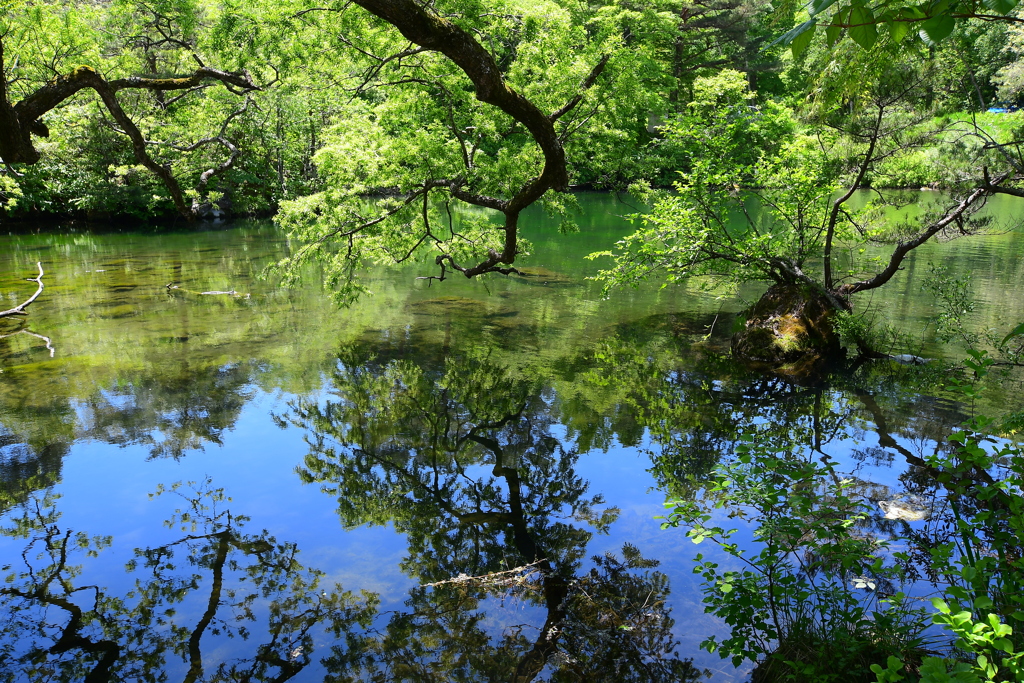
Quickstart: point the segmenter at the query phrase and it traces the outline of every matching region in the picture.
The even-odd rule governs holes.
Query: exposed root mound
[[[838,359],[842,353],[839,337],[834,327],[835,310],[826,297],[806,286],[776,284],[769,288],[756,304],[748,312],[744,327],[733,336],[732,343],[733,354],[741,359],[775,365],[800,364]]]

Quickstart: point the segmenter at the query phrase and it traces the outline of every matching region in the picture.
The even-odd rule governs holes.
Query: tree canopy
[[[1014,134],[939,121],[943,111],[986,106],[998,92],[1014,93],[1014,51],[985,47],[1003,63],[981,79],[973,53],[980,44],[995,46],[1017,20],[1012,3],[816,3],[806,8],[735,0],[700,6],[673,0],[645,4],[453,0],[430,6],[410,0],[232,5],[212,0],[122,1],[106,5],[8,3],[0,28],[2,142],[0,200],[11,217],[22,211],[155,214],[172,209],[186,218],[269,212],[296,242],[276,269],[286,280],[297,277],[304,262],[318,260],[328,286],[345,302],[366,290],[360,275],[368,264],[418,262],[424,279],[513,273],[532,248],[518,229],[523,209],[537,202],[559,219],[562,231],[574,231],[572,187],[669,186],[683,174],[681,198],[658,200],[648,221],[657,228],[635,234],[611,281],[630,282],[656,260],[672,279],[699,273],[817,284],[833,308],[848,310],[850,294],[886,283],[916,244],[956,229],[994,192],[1014,193],[1023,167]],[[907,186],[920,178],[957,194],[944,211],[868,228],[849,200],[864,187]],[[836,273],[836,248],[874,239],[895,243],[890,262],[854,281]],[[756,217],[736,232],[733,193],[758,186]],[[960,163],[954,170],[922,161],[923,150]],[[685,251],[663,258],[670,232]],[[908,27],[921,23],[924,42],[906,41]],[[882,23],[891,27],[884,40],[864,38]],[[808,263],[823,260],[821,278],[808,276]],[[814,27],[827,24],[825,40],[812,41]],[[79,170],[79,157],[101,162]],[[856,46],[838,41],[846,30]]]

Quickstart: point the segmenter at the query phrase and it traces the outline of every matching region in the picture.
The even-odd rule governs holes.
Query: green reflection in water
[[[255,276],[288,249],[271,225],[256,223],[200,233],[23,235],[0,238],[0,294],[15,303],[31,293],[36,260],[45,263],[47,289],[24,320],[0,321],[2,336],[23,329],[50,338],[54,356],[39,338],[20,333],[0,339],[0,504],[23,523],[14,535],[43,549],[60,521],[41,492],[60,481],[62,460],[77,443],[143,447],[150,458],[181,458],[201,448],[231,447],[231,431],[255,395],[278,395],[273,410],[281,422],[301,426],[311,446],[297,475],[335,499],[343,526],[387,525],[401,534],[406,553],[400,570],[419,587],[381,598],[402,604],[386,614],[375,613],[375,598],[328,593],[338,609],[318,615],[308,635],[333,646],[320,665],[323,674],[385,680],[402,665],[430,680],[480,680],[500,673],[565,680],[676,680],[696,674],[681,652],[664,653],[679,638],[668,583],[690,567],[657,568],[630,547],[589,559],[602,534],[615,534],[615,489],[595,490],[579,472],[585,460],[619,444],[640,449],[661,492],[687,496],[751,424],[780,443],[848,459],[851,469],[893,467],[887,482],[863,474],[865,496],[890,499],[902,472],[905,486],[929,487],[912,466],[962,419],[958,406],[936,397],[938,365],[915,369],[875,363],[816,386],[801,386],[736,366],[726,355],[732,315],[757,294],[756,284],[732,294],[700,285],[622,291],[606,301],[585,277],[599,267],[581,256],[607,246],[629,229],[617,215],[633,210],[611,196],[586,196],[582,234],[561,237],[538,213],[531,216],[535,256],[523,276],[436,284],[415,281],[423,265],[366,275],[373,295],[341,311],[314,285],[286,291]],[[7,599],[24,601],[10,633],[39,633],[38,656],[77,679],[106,661],[95,643],[116,642],[125,676],[149,656],[154,669],[191,666],[192,640],[221,653],[205,659],[204,677],[245,665],[267,680],[285,675],[312,650],[290,636],[274,638],[274,604],[312,610],[314,574],[290,565],[298,583],[251,602],[271,645],[228,647],[209,628],[193,638],[210,601],[213,572],[225,547],[241,576],[273,570],[253,542],[286,547],[265,535],[244,533],[203,512],[195,538],[173,547],[202,585],[174,596],[161,594],[145,558],[169,546],[143,544],[123,586],[111,584],[89,614],[91,631],[69,629],[71,611],[42,631],[34,618],[50,589],[56,597],[79,586],[70,580],[40,591],[37,577],[68,573],[48,548],[35,558],[35,579],[21,574],[8,583]],[[905,322],[927,341],[933,305],[920,290],[920,269],[947,254],[957,272],[974,272],[980,323],[997,325],[1024,313],[1016,288],[1024,243],[1016,234],[927,248],[874,303],[880,317]],[[147,599],[152,614],[174,601],[180,611],[129,648],[126,626]],[[52,650],[67,631],[90,641]],[[218,599],[218,620],[242,604]],[[249,297],[200,294],[234,290]],[[514,613],[517,604],[529,608],[528,619]],[[73,665],[75,651],[93,657]]]
[[[673,619],[666,607],[669,579],[628,543],[619,556],[596,556],[589,572],[582,565],[593,533],[606,533],[618,514],[575,472],[580,453],[554,433],[558,414],[544,398],[541,377],[511,372],[482,355],[448,355],[436,364],[395,359],[383,360],[352,347],[343,352],[332,380],[332,396],[325,404],[301,399],[293,403],[288,418],[308,431],[310,450],[298,474],[338,500],[338,515],[346,526],[390,523],[404,536],[409,547],[401,569],[419,583],[379,636],[388,659],[365,670],[376,674],[382,664],[391,670],[400,663],[414,680],[533,680],[548,666],[552,680],[682,681],[699,679],[699,672],[674,652]],[[487,622],[486,598],[522,601],[540,608],[542,623],[529,626],[505,623],[497,640]]]

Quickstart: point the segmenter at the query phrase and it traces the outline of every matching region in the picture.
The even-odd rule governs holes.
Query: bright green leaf
[[[932,18],[922,23],[923,32],[930,43],[937,43],[950,35],[955,27],[955,19],[946,13]]]
[[[895,43],[899,43],[910,33],[911,27],[910,23],[893,20],[888,25],[891,40]]]
[[[816,24],[811,22],[804,25],[808,27],[795,36],[791,41],[790,45],[794,58],[798,58],[804,53],[811,42],[815,32]]]
[[[832,47],[840,40],[842,33],[842,28],[835,25],[827,25],[825,34],[828,46]]]
[[[983,0],[982,3],[984,7],[998,14],[1007,15],[1017,7],[1018,3],[1014,0]]]
[[[856,5],[851,8],[850,15],[850,24],[849,33],[851,38],[861,47],[866,50],[871,48],[877,40],[877,28],[875,24],[875,19],[870,9],[860,5]]]
[[[1024,335],[1024,323],[1021,323],[1008,334],[1004,338],[1001,343],[1001,344],[1005,345],[1008,341],[1016,337]]]

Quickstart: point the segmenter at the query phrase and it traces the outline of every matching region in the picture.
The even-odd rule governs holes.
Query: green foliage
[[[0,211],[6,212],[15,209],[19,200],[24,194],[21,188],[15,179],[6,174],[0,174]]]
[[[944,599],[935,601],[934,622],[949,629],[956,638],[955,646],[967,655],[967,662],[957,662],[949,672],[944,662],[928,662],[929,669],[922,668],[922,681],[967,680],[993,681],[1019,680],[1024,671],[1024,642],[1021,631],[1010,626],[1024,618],[1024,574],[1016,559],[1024,545],[1024,499],[1018,494],[1024,484],[1024,451],[1017,444],[996,441],[987,435],[996,425],[989,417],[975,416],[949,437],[953,448],[926,458],[937,480],[946,488],[955,521],[955,534],[930,548],[931,568],[946,586]],[[980,392],[977,382],[985,378],[994,361],[983,351],[972,351],[965,363],[975,376],[972,381],[951,381],[950,388],[970,402],[976,400]]]
[[[538,173],[540,156],[526,132],[476,100],[464,74],[436,53],[416,53],[393,59],[409,46],[392,27],[345,3],[180,1],[151,4],[121,0],[94,4],[11,2],[1,19],[11,102],[84,64],[110,78],[144,74],[164,76],[189,72],[199,62],[222,69],[247,70],[261,87],[241,98],[217,84],[180,94],[121,91],[118,98],[151,144],[146,147],[157,162],[169,166],[201,215],[270,214],[289,201],[281,221],[300,240],[315,241],[331,233],[322,252],[333,282],[350,282],[349,265],[335,262],[337,253],[359,262],[401,259],[417,244],[413,257],[484,255],[495,245],[494,229],[481,220],[460,239],[434,232],[447,210],[423,218],[415,205],[387,217],[349,252],[344,233],[363,219],[375,220],[397,207],[378,197],[409,193],[429,179],[464,177],[471,191],[501,197]],[[761,155],[773,156],[796,124],[771,97],[780,97],[799,109],[818,106],[827,90],[829,104],[860,102],[847,91],[870,88],[878,72],[900,61],[920,62],[923,53],[906,41],[921,26],[935,37],[947,26],[935,18],[969,11],[971,3],[881,4],[817,2],[791,36],[799,60],[778,61],[780,47],[765,44],[790,25],[799,9],[793,5],[681,6],[673,0],[637,4],[610,0],[585,6],[559,1],[449,0],[439,9],[459,25],[486,39],[508,83],[548,113],[574,97],[596,62],[607,56],[608,68],[576,110],[558,122],[574,184],[618,189],[640,178],[661,186],[694,169],[692,158],[717,151],[700,136],[729,124],[739,165],[751,168]],[[112,124],[92,91],[84,91],[46,117],[50,138],[34,138],[43,158],[18,181],[24,196],[17,202],[0,198],[8,212],[154,218],[174,211],[165,188],[137,165],[125,135]],[[956,20],[955,30],[937,48],[933,68],[922,74],[932,93],[921,109],[973,109],[993,100],[997,83],[1012,69],[1015,34],[992,22]],[[929,154],[887,159],[880,174],[908,187],[934,183]],[[812,40],[819,19],[833,45],[844,31],[870,50],[823,49]],[[442,187],[431,193],[438,204],[457,204]],[[756,179],[747,168],[731,180],[743,186]],[[997,3],[997,15],[1013,3]],[[235,146],[236,156],[218,137]]]
[[[981,338],[968,323],[967,316],[975,310],[974,300],[972,296],[970,278],[966,276],[953,276],[946,266],[930,264],[930,274],[923,284],[923,288],[932,293],[938,300],[941,312],[936,320],[936,330],[940,339],[946,343],[955,339],[961,342],[968,348],[976,348]]]
[[[976,19],[960,23],[949,37],[941,42],[935,50],[935,60],[930,66],[930,76],[936,87],[936,105],[941,111],[948,112],[971,111],[986,116],[985,110],[1001,101],[1012,101],[1012,97],[998,91],[1000,73],[1011,63],[1013,58],[1008,43],[1014,34],[1014,23],[983,21]],[[1020,11],[1015,9],[1014,16]]]
[[[760,158],[774,156],[788,140],[792,139],[796,125],[792,112],[772,100],[758,102],[745,75],[735,70],[724,69],[715,74],[695,79],[691,91],[691,99],[680,112],[667,117],[660,131],[659,154],[666,171],[691,172],[700,161],[726,159],[744,168],[754,166]],[[748,181],[746,177],[737,180]]]
[[[597,252],[590,257],[613,256],[617,265],[599,276],[610,285],[635,285],[657,272],[670,283],[695,275],[725,276],[734,281],[757,279],[793,282],[795,271],[820,250],[823,237],[822,226],[827,219],[838,180],[834,168],[813,139],[794,134],[791,112],[778,105],[750,106],[751,96],[741,75],[727,71],[718,77],[697,81],[696,92],[701,96],[689,105],[689,114],[672,121],[666,136],[688,152],[689,168],[674,185],[675,192],[655,191],[641,184],[632,188],[642,201],[652,206],[649,213],[634,218],[644,226],[617,244],[615,252]]]
[[[880,163],[870,177],[871,184],[886,188],[908,188],[913,189],[934,187],[943,184],[942,167],[940,159],[940,149],[936,147],[915,151],[907,154],[890,157]]]
[[[146,149],[158,163],[168,164],[183,188],[194,188],[189,196],[203,215],[261,213],[273,209],[282,198],[309,191],[314,178],[310,159],[316,148],[319,132],[338,107],[330,105],[337,93],[315,87],[316,70],[326,62],[322,53],[308,63],[311,72],[274,72],[284,55],[263,51],[262,61],[243,64],[265,88],[242,97],[210,84],[186,92],[152,93],[121,89],[117,98],[151,144]],[[229,4],[214,2],[171,2],[150,6],[127,0],[108,4],[81,5],[61,3],[25,4],[5,16],[2,30],[10,101],[15,103],[59,74],[67,74],[82,65],[97,69],[107,79],[139,75],[170,76],[194,71],[197,62],[222,69],[237,67],[240,36],[229,36],[215,28],[224,26],[237,11]],[[110,120],[90,89],[45,116],[51,136],[34,140],[42,158],[38,163],[21,169],[24,197],[15,212],[153,218],[175,212],[165,187],[137,163],[127,137]],[[311,40],[310,31],[291,34],[291,44]],[[232,155],[221,139],[235,146],[239,154]],[[206,182],[200,182],[201,174],[213,172]]]
[[[735,76],[713,79],[690,106],[692,114],[668,129],[668,136],[690,147],[690,167],[668,193],[638,183],[633,190],[651,209],[633,218],[642,226],[617,244],[615,250],[592,253],[591,258],[610,256],[615,263],[597,276],[609,287],[637,284],[653,276],[669,284],[699,275],[734,283],[758,280],[819,293],[828,311],[852,310],[853,295],[888,284],[911,251],[956,224],[963,235],[981,231],[991,220],[977,214],[987,197],[964,179],[979,175],[978,156],[1011,174],[1013,162],[990,156],[993,146],[981,130],[921,114],[920,103],[925,96],[919,70],[906,62],[886,65],[876,58],[863,84],[854,89],[821,94],[826,103],[841,93],[848,103],[816,112],[830,133],[811,136],[769,124],[776,141],[770,144],[756,139],[758,127],[746,123],[762,115],[732,104],[750,95]],[[958,201],[913,202],[905,195],[878,187],[907,181],[903,168],[921,163],[917,157],[926,146],[928,156],[944,161],[933,165],[928,175],[955,178]],[[892,349],[893,334],[880,349],[866,345],[868,328],[851,319],[842,322],[863,353]],[[869,242],[893,244],[890,255],[858,258]],[[789,115],[784,109],[762,108],[766,120]],[[774,322],[758,331],[785,342]],[[856,194],[870,185],[875,191],[870,202]]]
[[[909,332],[888,324],[880,323],[877,319],[877,311],[869,310],[857,313],[840,311],[835,314],[834,325],[844,343],[852,347],[867,349],[883,354],[891,354],[898,350],[905,352],[913,350],[920,345]]]
[[[820,681],[833,680],[922,681],[1017,681],[1024,672],[1024,644],[1018,624],[1024,617],[1024,573],[1016,562],[1024,545],[1024,453],[1019,445],[990,436],[1014,429],[1014,419],[1001,424],[977,415],[948,437],[948,446],[920,459],[920,466],[943,491],[950,518],[923,535],[907,527],[889,528],[888,538],[875,539],[864,528],[873,508],[857,491],[853,479],[843,478],[827,455],[818,461],[767,426],[742,434],[740,443],[718,467],[701,494],[665,504],[672,509],[663,527],[683,526],[695,544],[710,540],[741,565],[739,570],[726,569],[698,554],[696,572],[704,577],[705,610],[726,620],[731,635],[724,640],[709,639],[703,646],[737,662],[754,661],[767,680]],[[965,364],[972,378],[947,380],[947,387],[969,405],[979,400],[980,385],[995,362],[985,351],[971,351]],[[945,594],[934,601],[935,613],[912,607],[899,585],[922,573]],[[934,657],[934,637],[923,638],[928,621],[944,629],[953,650],[945,657]],[[721,525],[724,513],[751,526],[756,547],[743,549],[736,539],[740,530]],[[915,562],[926,563],[920,574]]]
[[[1018,23],[1007,28],[1002,48],[1004,60],[1002,65],[992,78],[993,83],[997,88],[998,99],[1008,102],[1019,102],[1024,92],[1024,31]],[[1020,17],[1020,10],[1018,9],[1014,16]]]
[[[723,619],[730,629],[730,636],[720,642],[712,636],[701,645],[738,665],[745,660],[758,663],[770,680],[838,681],[863,679],[871,663],[888,655],[910,656],[921,644],[921,610],[912,609],[906,597],[890,588],[902,578],[898,569],[884,562],[882,553],[888,545],[853,530],[869,516],[870,507],[851,494],[852,480],[839,478],[832,463],[805,457],[752,431],[742,435],[734,456],[715,469],[702,497],[665,503],[673,508],[662,527],[684,526],[694,544],[710,540],[741,564],[741,570],[726,570],[697,554],[695,572],[703,577],[705,611]],[[752,526],[755,547],[744,550],[734,538],[739,531],[717,525],[723,512]],[[878,597],[885,586],[889,597]]]
[[[278,265],[283,274],[293,273],[295,266],[314,257],[322,263],[329,284],[346,303],[365,289],[356,276],[361,264],[415,261],[440,264],[477,262],[503,250],[507,234],[498,228],[496,207],[509,200],[540,175],[545,158],[529,132],[496,107],[478,101],[472,82],[460,68],[437,52],[421,52],[382,64],[356,55],[354,65],[368,74],[344,112],[323,135],[323,144],[313,159],[322,191],[284,203],[277,221],[304,246]],[[646,118],[661,96],[647,79],[660,77],[645,36],[627,36],[629,25],[655,22],[656,16],[627,17],[604,6],[582,11],[554,2],[509,2],[494,3],[493,11],[479,16],[467,9],[462,16],[466,24],[491,37],[504,80],[543,111],[554,112],[580,94],[584,101],[555,123],[573,181],[604,182],[630,172],[622,162],[647,143]],[[394,30],[371,23],[360,33],[362,55],[399,53],[407,44]],[[541,201],[561,217],[563,233],[575,230],[564,198],[547,196]],[[607,59],[607,72],[583,92],[580,85],[599,61]],[[516,257],[530,255],[530,245],[524,241],[516,243]]]
[[[946,39],[958,28],[974,17],[997,19],[1011,15],[1018,5],[1017,0],[928,0],[924,2],[908,2],[904,0],[883,0],[869,4],[861,0],[817,0],[806,5],[807,19],[779,38],[779,42],[789,45],[794,55],[798,57],[806,50],[816,29],[823,28],[830,48],[847,35],[863,50],[871,50],[882,35],[895,44],[900,44],[910,36],[929,46],[934,46]]]
[[[940,341],[947,343],[955,341],[972,352],[994,353],[993,362],[1012,365],[1019,364],[1024,356],[1024,341],[1020,340],[1024,327],[1019,326],[1004,336],[994,328],[981,328],[974,322],[973,317],[976,307],[970,275],[954,276],[946,266],[930,264],[930,273],[923,283],[923,288],[935,297],[940,311],[936,319],[936,332]]]

